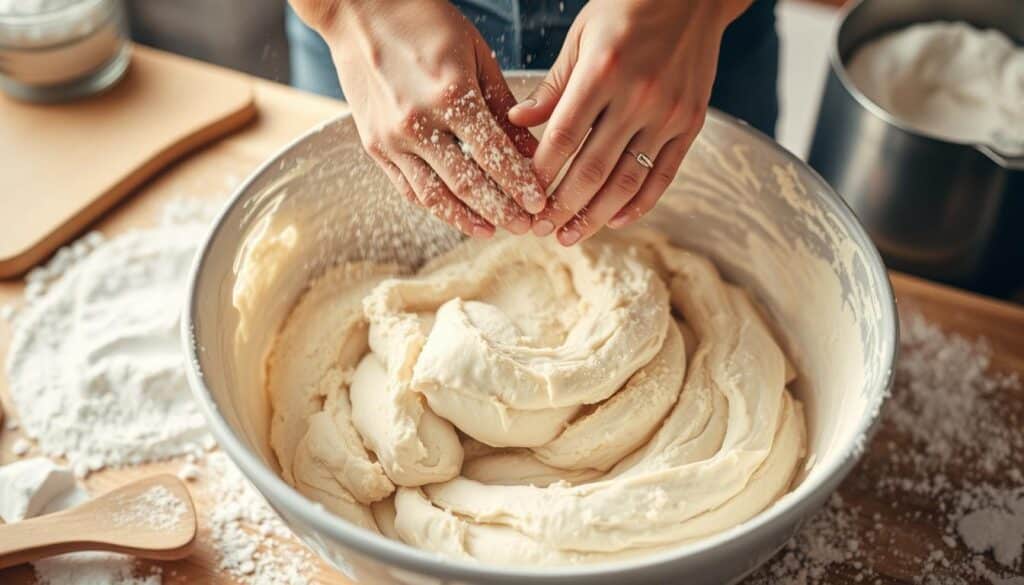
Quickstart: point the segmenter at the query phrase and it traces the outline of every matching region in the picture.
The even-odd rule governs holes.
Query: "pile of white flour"
[[[935,22],[915,25],[883,36],[858,49],[848,64],[848,72],[855,85],[872,101],[907,124],[927,134],[958,143],[992,144],[1009,152],[1024,152],[1024,47],[1015,46],[1010,38],[997,30],[980,30],[962,22]]]
[[[7,377],[21,426],[46,455],[66,457],[79,477],[102,467],[141,463],[181,455],[210,440],[203,420],[194,403],[186,380],[178,317],[183,306],[186,281],[197,246],[207,230],[203,223],[193,222],[131,232],[109,241],[93,234],[59,252],[50,264],[28,275],[27,305],[19,312],[7,361]]]
[[[193,400],[184,375],[185,360],[180,341],[179,318],[185,299],[185,285],[194,255],[219,205],[180,198],[167,206],[158,227],[130,232],[109,240],[95,232],[60,250],[48,264],[29,273],[22,306],[0,307],[0,316],[12,323],[13,337],[6,366],[14,412],[7,413],[6,429],[22,429],[45,455],[67,458],[75,473],[44,458],[25,460],[0,468],[0,516],[10,521],[71,506],[89,497],[73,478],[104,467],[141,463],[185,455],[179,475],[188,482],[203,481],[202,490],[214,504],[199,517],[222,570],[246,585],[305,585],[314,557],[296,542],[280,519],[222,453],[207,454],[215,445]],[[159,571],[141,571],[131,557],[102,553],[80,553],[34,563],[36,578],[44,585],[158,585],[163,579]],[[126,506],[119,520],[135,522],[144,517],[157,527],[173,523],[185,511],[183,502],[157,489],[144,502]],[[20,438],[14,451],[19,457],[29,451],[30,443]]]

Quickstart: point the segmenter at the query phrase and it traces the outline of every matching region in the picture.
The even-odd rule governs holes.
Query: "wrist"
[[[362,26],[369,22],[369,16],[378,4],[387,4],[386,0],[289,0],[296,12],[305,23],[326,38],[330,34],[340,28],[348,28],[352,26]]]

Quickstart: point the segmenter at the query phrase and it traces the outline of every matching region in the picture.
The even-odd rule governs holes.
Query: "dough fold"
[[[704,537],[749,520],[787,492],[803,460],[806,441],[802,406],[786,389],[796,372],[748,293],[725,282],[708,259],[671,245],[653,232],[606,232],[568,249],[547,238],[507,237],[467,242],[406,277],[391,268],[344,265],[314,283],[289,316],[267,361],[268,387],[274,409],[270,439],[287,481],[343,518],[407,543],[453,557],[502,564],[575,564],[635,556]]]

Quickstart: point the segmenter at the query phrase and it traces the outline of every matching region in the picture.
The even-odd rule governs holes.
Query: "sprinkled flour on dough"
[[[822,512],[809,521],[779,555],[747,581],[757,585],[806,585],[839,582],[882,583],[885,576],[925,585],[958,585],[964,583],[987,583],[993,585],[1024,585],[1024,480],[1020,459],[1024,446],[1020,415],[999,398],[1022,390],[1019,378],[989,371],[991,351],[985,340],[973,341],[945,332],[916,313],[901,314],[901,349],[893,395],[883,409],[883,423],[871,450]],[[892,506],[868,512],[854,503],[858,493],[891,495]],[[923,520],[946,527],[943,533],[933,534],[920,526]],[[882,559],[888,560],[884,575],[878,565]]]

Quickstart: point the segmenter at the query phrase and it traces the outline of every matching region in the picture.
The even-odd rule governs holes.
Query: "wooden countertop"
[[[259,116],[248,127],[184,158],[140,188],[137,194],[118,206],[94,226],[108,235],[155,223],[165,203],[180,196],[222,201],[229,193],[228,177],[244,178],[265,159],[311,127],[344,112],[344,104],[262,80],[253,79]],[[952,289],[907,276],[895,274],[891,275],[901,306],[912,306],[930,320],[968,338],[984,337],[990,341],[993,355],[992,368],[1024,376],[1024,308]],[[186,560],[164,564],[164,583],[177,584],[193,583],[230,584],[234,581],[217,571],[215,555],[203,530],[196,553]],[[86,485],[93,491],[103,491],[146,474],[176,470],[181,462],[174,461],[120,470],[104,470],[90,476]],[[877,584],[909,584],[914,582],[904,560],[880,553],[872,569],[881,576]],[[862,489],[848,480],[841,490],[843,496],[861,503],[865,514],[887,508],[886,498]],[[940,540],[945,527],[922,521],[911,527],[893,526],[907,541]],[[318,560],[313,582],[340,585],[350,582]],[[0,572],[0,583],[32,583],[32,570],[24,566]],[[0,306],[20,297],[23,287],[21,281],[0,281]],[[4,431],[0,435],[0,463],[14,460],[10,449],[20,431]],[[204,496],[203,479],[190,485],[200,512],[212,504]],[[835,583],[857,583],[855,568],[836,571]],[[0,320],[0,356],[4,356],[10,341],[9,326]],[[7,411],[11,412],[5,381],[0,375],[0,394]],[[865,458],[883,457],[886,451],[879,448],[877,439]],[[1016,396],[1012,398],[1019,416],[1024,410],[1024,397]],[[1024,453],[1015,453],[1020,467],[1024,469]],[[883,427],[879,434],[884,437],[889,431]]]

